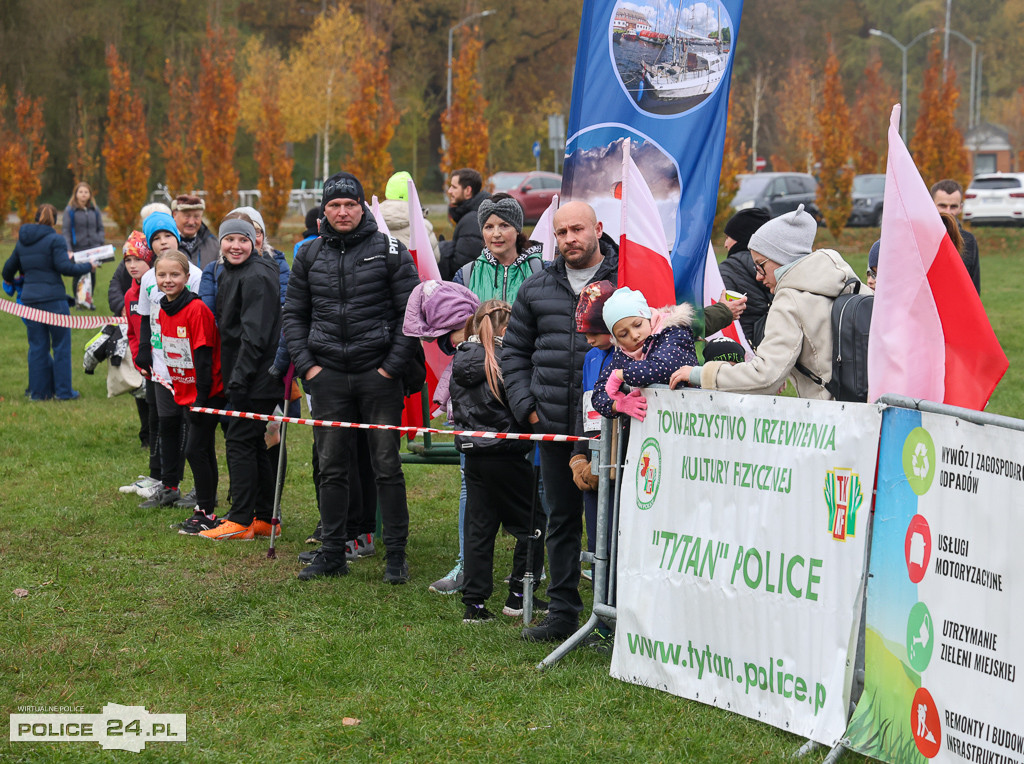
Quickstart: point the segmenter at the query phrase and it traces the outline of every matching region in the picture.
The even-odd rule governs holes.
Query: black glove
[[[146,370],[148,372],[152,366],[152,351],[150,346],[146,345],[147,346],[140,345],[134,360],[135,364],[138,368]]]

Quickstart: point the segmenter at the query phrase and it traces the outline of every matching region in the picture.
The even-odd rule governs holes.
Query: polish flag
[[[877,285],[869,337],[868,366],[870,402],[887,392],[977,410],[983,409],[1008,367],[1008,360],[997,339],[962,260],[948,236],[926,186],[898,132],[900,105],[893,106],[888,135],[888,155]]]
[[[542,259],[546,262],[552,262],[558,254],[553,225],[553,217],[559,205],[559,197],[556,193],[552,198],[551,202],[536,224],[531,235],[530,239],[542,245]]]
[[[391,233],[387,226],[383,216],[380,211],[379,201],[377,195],[372,196],[371,210],[373,217],[374,217],[379,231],[390,237]]]
[[[408,207],[410,226],[410,239],[409,250],[416,265],[421,283],[428,280],[442,281],[437,262],[434,256],[417,190],[411,177],[408,181]],[[451,361],[440,349],[436,342],[423,342],[427,373],[426,383],[428,391],[427,402],[431,401],[438,381]],[[402,422],[408,426],[425,426],[430,423],[424,420],[421,393],[407,397]]]
[[[718,300],[714,296],[720,296],[725,288],[724,282],[720,274],[719,265],[710,241],[709,243],[704,274],[703,289],[705,307],[716,304]],[[750,358],[753,354],[739,321],[734,321],[723,330],[705,338],[709,340],[722,337],[733,340],[742,346],[746,354],[746,358]]]
[[[621,226],[620,231],[618,285],[641,291],[652,309],[676,304],[674,280],[669,248],[655,201],[647,184],[630,155],[631,138],[623,141],[623,155],[621,197]]]

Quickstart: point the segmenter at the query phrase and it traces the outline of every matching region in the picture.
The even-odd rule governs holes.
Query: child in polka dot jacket
[[[593,401],[594,408],[607,418],[623,413],[643,421],[648,403],[638,388],[653,384],[668,384],[671,374],[682,365],[698,365],[691,325],[694,314],[693,307],[686,303],[652,311],[642,293],[623,287],[616,290],[604,305],[603,314],[605,324],[612,329],[612,339],[616,347],[612,358],[595,383]],[[624,383],[634,389],[627,394],[620,390]]]

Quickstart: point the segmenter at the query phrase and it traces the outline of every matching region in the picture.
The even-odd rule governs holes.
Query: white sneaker
[[[138,489],[136,493],[144,499],[152,499],[163,486],[162,482],[159,480],[154,480],[147,478],[147,480],[151,480],[152,482]]]
[[[158,480],[141,474],[136,481],[128,485],[120,486],[118,490],[122,493],[129,494],[133,493],[141,496],[142,490],[151,488],[161,482]]]

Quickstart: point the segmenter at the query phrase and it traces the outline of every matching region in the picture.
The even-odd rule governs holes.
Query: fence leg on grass
[[[836,764],[845,750],[848,741],[844,739],[840,741],[831,749],[826,757],[821,764]]]
[[[794,753],[792,758],[800,758],[816,750],[821,744],[813,740],[808,740]]]
[[[609,551],[613,542],[609,530],[609,514],[613,520],[618,508],[618,498],[616,490],[614,508],[610,507],[610,498],[614,489],[611,474],[616,465],[611,456],[611,445],[613,428],[617,431],[620,426],[619,420],[603,419],[598,451],[592,449],[592,463],[596,465],[599,478],[595,549],[593,561],[594,611],[584,625],[560,645],[536,666],[541,670],[555,663],[582,643],[598,624],[599,620],[614,621],[614,608],[608,608],[613,577],[610,572],[612,558]],[[621,467],[621,436],[618,462]]]

